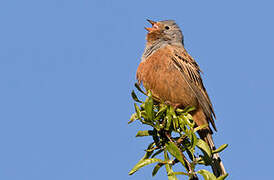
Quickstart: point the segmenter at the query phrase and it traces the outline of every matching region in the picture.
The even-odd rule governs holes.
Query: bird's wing
[[[173,52],[173,56],[171,57],[177,69],[179,69],[182,74],[190,87],[193,91],[197,98],[199,103],[201,106],[207,118],[211,123],[214,129],[216,130],[216,126],[213,117],[213,115],[215,119],[215,115],[212,104],[207,93],[205,88],[200,74],[201,70],[196,62],[187,52],[182,46],[169,46],[170,50]]]

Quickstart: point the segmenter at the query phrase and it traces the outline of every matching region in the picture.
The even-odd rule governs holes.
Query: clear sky
[[[228,179],[271,179],[273,171],[274,151],[273,135],[274,119],[274,97],[273,67],[274,63],[274,45],[273,2],[264,0],[194,1],[179,0],[175,1],[136,1],[124,0],[118,1],[96,0],[47,0],[43,1],[31,0],[11,0],[0,2],[0,180],[83,180],[106,179],[129,180],[151,179],[152,166],[146,167],[132,176],[127,176],[129,171],[143,154],[144,146],[151,142],[150,138],[138,139],[133,136],[143,127],[138,122],[128,126],[127,122],[134,109],[130,94],[136,80],[135,75],[145,43],[145,32],[144,27],[149,25],[144,19],[160,20],[175,19],[184,32],[186,49],[196,59],[204,73],[204,83],[213,102],[217,116],[216,122],[218,130],[214,137],[217,146],[228,142],[229,148],[221,153],[225,166],[230,175]],[[165,180],[164,169],[153,179]]]

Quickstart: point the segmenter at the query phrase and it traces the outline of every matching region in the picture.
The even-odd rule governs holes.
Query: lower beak
[[[152,30],[156,30],[156,29],[152,27],[150,28],[145,27],[145,29],[149,32],[154,31]]]

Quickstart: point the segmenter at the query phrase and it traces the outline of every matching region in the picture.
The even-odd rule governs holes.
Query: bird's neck
[[[162,39],[157,39],[159,40],[151,41],[147,41],[145,49],[141,59],[143,61],[151,55],[156,51],[161,48],[167,45],[171,45],[182,46],[184,45],[181,43],[169,41],[165,41]]]
[[[144,52],[142,56],[142,61],[143,61],[152,54],[160,48],[168,44],[168,42],[164,41],[163,42],[160,38],[159,40],[153,41],[154,42],[148,41],[146,44],[146,46]]]

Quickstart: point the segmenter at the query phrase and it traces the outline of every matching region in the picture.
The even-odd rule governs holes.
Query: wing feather
[[[197,97],[198,101],[202,108],[207,118],[210,122],[215,130],[216,130],[216,126],[213,117],[215,118],[215,115],[212,104],[207,93],[202,80],[200,73],[201,71],[198,65],[194,59],[188,54],[184,48],[180,47],[169,46],[174,53],[174,57],[170,57],[174,63],[176,67],[182,74],[182,75],[187,82],[189,86]]]

